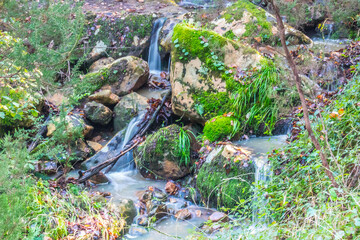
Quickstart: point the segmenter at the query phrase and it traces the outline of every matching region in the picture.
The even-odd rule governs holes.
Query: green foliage
[[[276,92],[274,89],[279,82],[278,74],[278,70],[272,62],[268,61],[263,61],[261,68],[252,75],[244,78],[243,84],[237,84],[232,91],[232,110],[235,114],[244,124],[244,126],[250,126],[255,130],[257,130],[261,124],[265,123],[265,134],[270,134],[277,120],[278,112],[279,109],[277,105],[277,101],[275,100]],[[230,87],[230,84],[226,85]]]
[[[35,186],[31,187],[27,198],[28,204],[27,208],[29,213],[33,216],[29,216],[31,228],[28,230],[36,235],[47,236],[55,239],[66,238],[80,238],[80,234],[72,229],[74,224],[78,224],[86,229],[88,238],[98,235],[103,236],[122,236],[124,231],[125,221],[117,211],[112,208],[105,198],[100,196],[92,195],[85,191],[81,190],[78,186],[71,184],[62,189],[52,189],[48,182],[39,180]],[[106,216],[101,212],[107,212]]]
[[[239,122],[236,118],[229,116],[224,115],[226,116],[221,115],[213,118],[206,122],[203,130],[204,136],[207,139],[212,142],[227,137],[231,138],[238,130]]]
[[[13,138],[8,135],[1,139],[0,140],[0,216],[1,214],[0,223],[0,239],[22,239],[26,230],[26,225],[28,224],[28,220],[25,216],[27,213],[27,202],[25,197],[29,188],[34,182],[32,178],[28,176],[29,167],[28,163],[31,159],[26,148],[26,141],[29,137],[22,131],[16,131]]]
[[[191,151],[191,141],[189,135],[190,134],[192,134],[192,132],[188,130],[185,131],[183,128],[180,128],[179,135],[179,142],[177,147],[178,151],[178,155],[180,156],[180,165],[189,166],[191,159],[191,155],[190,157]]]
[[[355,174],[359,166],[358,147],[360,140],[358,132],[360,124],[359,116],[360,112],[359,105],[360,77],[356,76],[345,88],[335,101],[320,112],[316,112],[311,116],[312,126],[318,139],[327,156],[330,165],[330,169],[340,187],[335,189],[326,175],[318,153],[314,148],[302,122],[296,126],[302,130],[298,138],[283,149],[278,150],[271,155],[270,160],[274,174],[270,183],[259,185],[259,195],[256,204],[260,205],[267,202],[266,208],[262,207],[259,216],[268,216],[272,224],[266,232],[259,233],[255,239],[272,234],[290,238],[305,239],[310,238],[335,239],[354,239],[359,235],[360,225],[360,208],[359,203],[360,197],[358,189],[359,181]],[[263,196],[268,197],[267,201]]]

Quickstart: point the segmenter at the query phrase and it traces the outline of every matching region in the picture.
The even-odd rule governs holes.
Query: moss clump
[[[232,208],[237,206],[241,203],[250,199],[252,195],[251,189],[251,185],[255,180],[254,174],[255,172],[255,168],[253,163],[247,163],[246,168],[241,161],[236,163],[231,159],[227,159],[222,156],[221,152],[209,162],[205,162],[198,172],[196,185],[206,205],[208,202],[211,207],[218,207],[223,206],[227,208]]]
[[[235,122],[239,121],[235,118],[226,116],[218,116],[211,119],[205,123],[205,126],[203,131],[204,133],[204,137],[210,141],[212,142],[228,136],[231,136],[234,131],[234,128]]]

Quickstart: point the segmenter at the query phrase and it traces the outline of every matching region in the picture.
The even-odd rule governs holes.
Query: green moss
[[[236,35],[234,34],[232,30],[228,30],[230,31],[225,32],[223,36],[227,38],[232,40],[236,39]]]
[[[232,208],[240,205],[244,206],[244,204],[251,199],[252,194],[251,185],[255,180],[254,176],[255,170],[253,163],[249,163],[247,167],[245,167],[239,163],[234,163],[233,159],[225,159],[220,153],[210,162],[205,162],[198,172],[196,185],[205,203],[209,203],[210,207],[218,207],[223,206],[227,208]]]
[[[205,123],[205,126],[203,130],[204,136],[207,139],[212,142],[218,140],[220,140],[231,135],[233,133],[234,129],[235,122],[238,120],[232,117],[222,116],[218,116],[211,119]]]
[[[172,56],[174,61],[186,62],[192,59],[198,58],[204,63],[208,62],[212,55],[210,54],[216,55],[220,61],[224,59],[224,52],[223,48],[230,40],[223,37],[216,33],[215,32],[203,29],[198,29],[191,25],[184,23],[175,25],[173,37],[172,40],[174,44],[173,48],[174,50]],[[184,54],[189,53],[186,55]]]

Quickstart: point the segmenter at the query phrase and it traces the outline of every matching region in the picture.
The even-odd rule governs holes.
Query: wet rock
[[[176,195],[177,191],[178,193],[179,188],[176,184],[170,181],[168,182],[167,182],[165,186],[165,190],[168,194],[172,195]]]
[[[177,211],[175,215],[175,219],[176,218],[180,220],[186,220],[191,218],[191,212],[187,209],[182,209],[178,211]]]
[[[137,211],[133,201],[130,199],[123,199],[118,205],[118,209],[119,211],[125,219],[127,224],[130,226],[137,214]]]
[[[209,216],[209,220],[213,222],[228,222],[229,220],[228,216],[225,213],[221,212],[217,212],[219,211],[215,212]]]
[[[73,164],[74,164],[80,161],[82,161],[86,159],[89,155],[91,152],[91,150],[84,140],[80,138],[81,139],[77,139],[71,146],[71,152],[68,153],[76,156],[77,157],[70,162]]]
[[[168,215],[168,209],[166,205],[167,204],[155,204],[153,203],[151,210],[148,215],[151,217],[153,217],[153,216],[158,220]],[[153,200],[152,202],[154,202]]]
[[[48,124],[47,129],[47,136],[50,137],[54,133],[56,129],[56,125],[61,123],[65,124],[65,130],[63,134],[71,135],[74,133],[75,129],[80,128],[84,137],[87,137],[91,135],[93,130],[93,126],[87,125],[82,117],[83,116],[77,115],[79,114],[75,114],[73,115],[67,115],[63,121],[62,121],[60,117],[55,118],[55,119]]]
[[[109,108],[100,103],[94,102],[89,102],[85,104],[84,111],[86,118],[90,120],[91,122],[102,125],[106,125],[111,121],[113,113]]]
[[[140,216],[137,220],[137,224],[140,226],[148,226],[149,224],[149,220],[147,216],[144,215]]]
[[[128,56],[115,60],[110,66],[108,74],[109,74],[109,79],[112,92],[120,96],[128,94],[129,92],[137,90],[147,82],[149,75],[149,68],[147,62],[139,58],[132,56]]]
[[[162,202],[166,202],[167,200],[167,195],[164,193],[159,189],[155,188],[153,192],[152,197]]]
[[[162,178],[175,180],[184,177],[190,173],[190,164],[186,166],[184,163],[180,162],[181,157],[178,150],[179,138],[180,127],[174,124],[167,127],[159,129],[158,131],[148,136],[145,142],[140,146],[134,150],[134,157],[137,167],[140,171],[140,172],[144,177],[155,178],[155,176],[162,177]]]
[[[120,100],[120,99],[117,95],[112,93],[111,90],[102,90],[89,96],[89,100],[97,102],[103,104],[107,106],[113,106],[119,102]]]
[[[116,131],[120,131],[120,130],[125,128],[131,120],[134,117],[139,113],[143,111],[148,107],[147,98],[142,96],[137,93],[133,92],[121,98],[120,102],[115,106],[114,111],[115,114],[114,119],[114,130]]]
[[[101,150],[103,146],[100,144],[96,142],[91,141],[87,141],[87,144],[96,152],[100,151]]]
[[[94,72],[98,71],[103,68],[107,66],[107,65],[112,63],[114,60],[113,58],[109,57],[107,58],[102,58],[94,62],[89,68],[89,72]]]
[[[34,164],[35,169],[33,170],[38,173],[51,174],[55,174],[57,171],[57,166],[56,162],[50,161],[39,161]]]
[[[198,173],[197,178],[196,185],[205,203],[211,206],[216,206],[220,205],[226,207],[232,207],[237,206],[237,203],[242,200],[247,200],[252,197],[251,185],[255,180],[255,167],[253,162],[249,158],[250,153],[244,149],[230,144],[215,148],[210,152]]]
[[[93,176],[89,179],[90,182],[94,184],[101,184],[108,183],[109,181],[109,180],[104,173],[100,172],[99,173]]]

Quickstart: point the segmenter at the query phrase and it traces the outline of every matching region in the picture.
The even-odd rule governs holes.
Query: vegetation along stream
[[[122,0],[64,0],[60,1],[38,0],[2,0],[0,7],[0,239],[68,239],[146,239],[153,240],[190,239],[360,239],[360,165],[359,161],[360,101],[360,2],[356,0],[285,0]]]

